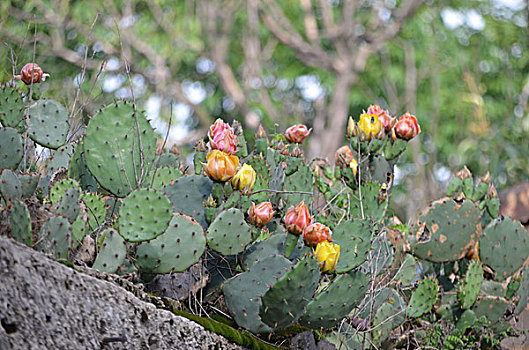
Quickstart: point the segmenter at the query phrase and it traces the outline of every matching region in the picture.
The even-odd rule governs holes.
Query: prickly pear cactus
[[[23,143],[22,138],[18,132],[13,128],[9,127],[0,128],[0,169],[16,169],[21,162],[23,158]]]
[[[127,250],[126,245],[124,240],[118,232],[111,228],[109,228],[104,230],[101,234],[103,241],[93,265],[93,268],[106,273],[115,273],[125,260]]]
[[[8,127],[15,128],[19,130],[23,129],[25,126],[23,122],[24,118],[24,104],[22,96],[20,92],[16,88],[8,86],[4,86],[0,88],[0,121],[4,127]]]
[[[224,255],[233,255],[242,252],[247,245],[251,242],[251,230],[249,226],[244,220],[244,215],[239,209],[233,208],[225,211],[218,215],[209,227],[207,234],[207,238],[208,246],[214,250]]]
[[[69,249],[72,244],[72,237],[70,224],[67,219],[61,216],[53,216],[42,226],[39,235],[39,242],[37,246],[37,249],[45,253],[51,254],[60,259],[68,259]]]
[[[119,212],[119,232],[126,241],[133,242],[139,242],[153,239],[162,234],[167,228],[171,219],[171,204],[168,198],[161,193],[153,189],[140,189],[131,193],[124,199]]]
[[[293,269],[284,275],[272,286],[263,294],[260,312],[263,322],[273,328],[284,328],[296,322],[303,313],[306,306],[311,299],[318,285],[320,274],[318,263],[313,257],[309,256],[297,263]]]
[[[5,201],[10,201],[16,199],[22,198],[22,184],[15,173],[9,169],[5,169],[0,176],[0,193]]]
[[[92,231],[96,230],[99,227],[104,224],[106,213],[106,208],[103,199],[99,197],[96,193],[82,193],[79,198],[80,202],[86,207],[86,212],[88,219],[87,223]]]
[[[207,200],[210,194],[212,193],[213,183],[209,178],[203,176],[193,175],[184,176],[177,179],[162,188],[162,192],[170,199],[173,207],[173,211],[182,212],[187,215],[191,216],[205,227],[207,227],[205,216],[205,209],[202,203]]]
[[[131,103],[119,101],[104,108],[91,119],[88,125],[84,142],[84,147],[87,165],[90,171],[102,187],[119,197],[124,197],[137,188],[152,168],[155,160],[156,136],[154,131],[143,114],[136,110]]]
[[[175,168],[171,167],[161,167],[152,171],[147,178],[147,185],[155,189],[161,190],[162,188],[181,177],[183,175],[181,171]]]
[[[51,159],[49,159],[46,165],[46,171],[48,174],[52,174],[62,168],[67,169],[69,165],[72,156],[74,152],[74,144],[68,143],[61,147],[56,150],[51,151],[51,156],[50,154]]]
[[[437,299],[439,291],[439,286],[436,280],[430,278],[426,278],[420,282],[417,288],[413,293],[408,305],[408,307],[406,312],[409,317],[418,317],[430,311]]]
[[[473,261],[468,267],[463,284],[459,287],[459,291],[458,295],[462,308],[469,309],[475,302],[477,298],[480,291],[483,280],[483,269],[481,265],[478,261]]]
[[[420,217],[414,231],[417,241],[412,248],[413,254],[422,259],[437,262],[455,261],[463,257],[471,248],[475,246],[481,233],[480,211],[471,201],[465,200],[461,204],[457,204],[454,200],[447,198],[436,202]]]
[[[19,242],[27,245],[32,247],[33,241],[33,237],[31,229],[32,225],[29,211],[27,207],[24,202],[20,201],[13,201],[11,210],[10,215],[10,224],[11,234],[13,238]]]
[[[333,231],[333,236],[332,234],[333,243],[340,244],[340,256],[336,268],[336,272],[341,273],[347,272],[361,265],[366,259],[371,248],[371,244],[375,231],[375,224],[370,220],[366,220],[358,219],[353,221],[346,221],[337,226]]]
[[[55,205],[59,203],[70,188],[74,188],[78,191],[80,191],[80,187],[76,180],[71,179],[67,178],[59,181],[54,184],[50,190],[50,194],[49,199],[52,205]]]
[[[66,108],[57,101],[46,99],[41,99],[30,105],[29,111],[29,117],[27,120],[27,128],[28,136],[34,141],[40,145],[52,149],[56,149],[65,144],[69,129],[68,114]]]
[[[522,267],[529,254],[529,233],[522,227],[520,223],[509,218],[503,218],[505,219],[492,221],[484,230],[481,238],[479,242],[479,255],[482,263],[489,266],[495,271],[495,280],[502,281],[513,274]]]
[[[57,214],[63,214],[68,220],[72,224],[77,218],[80,212],[79,199],[80,194],[79,189],[75,187],[70,187],[66,192],[61,200],[57,209]]]
[[[351,213],[354,217],[361,218],[366,217],[370,218],[376,222],[380,222],[383,218],[387,209],[389,201],[388,200],[388,186],[385,184],[380,184],[376,182],[369,182],[361,184],[361,196],[359,191],[357,194],[358,198],[351,198]]]
[[[39,174],[35,173],[20,173],[19,172],[18,177],[22,185],[22,197],[24,198],[28,198],[34,195],[38,185],[40,177]]]
[[[478,319],[482,316],[486,316],[487,320],[493,323],[497,322],[505,313],[512,304],[507,300],[503,297],[485,295],[483,296],[479,296],[475,304],[472,309]]]
[[[369,282],[369,277],[361,272],[357,271],[340,275],[336,278],[325,288],[319,292],[307,306],[305,314],[300,319],[300,324],[314,329],[334,327],[356,307],[363,299],[368,288]]]
[[[239,326],[243,327],[255,333],[267,333],[272,331],[272,328],[265,324],[261,319],[259,311],[262,305],[261,296],[284,275],[291,269],[292,263],[287,259],[280,255],[270,256],[252,265],[249,270],[228,280],[223,284],[222,289],[225,299],[227,308]]]
[[[70,159],[68,170],[68,176],[78,181],[80,185],[83,190],[92,192],[96,192],[98,188],[97,181],[88,169],[86,161],[86,154],[84,150],[84,141],[82,140],[76,144],[73,154]]]
[[[155,239],[142,243],[138,248],[136,253],[137,257],[135,264],[142,272],[163,274],[164,273],[180,272],[184,271],[197,262],[205,251],[206,241],[202,227],[193,219],[184,215],[175,214],[172,219],[166,231]]]

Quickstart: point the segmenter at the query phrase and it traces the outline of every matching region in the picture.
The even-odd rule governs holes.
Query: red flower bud
[[[320,223],[314,223],[305,228],[303,235],[304,240],[306,245],[311,246],[315,246],[319,243],[327,241],[332,241],[331,237],[331,233],[330,229],[326,226]]]
[[[396,137],[408,141],[418,135],[421,131],[416,119],[416,117],[412,115],[408,112],[401,116],[396,124],[394,129],[395,131]]]
[[[397,118],[395,117],[391,117],[388,111],[387,110],[383,110],[379,105],[370,105],[367,111],[367,114],[372,114],[377,115],[379,120],[382,124],[387,134],[388,133],[389,133],[396,123],[397,122]]]
[[[14,77],[23,81],[26,85],[30,85],[32,83],[40,83],[44,79],[50,75],[45,73],[44,73],[38,64],[34,63],[27,63],[22,69],[20,75]]]
[[[286,139],[291,143],[302,143],[310,133],[312,129],[308,129],[305,125],[301,124],[297,124],[290,127],[286,130],[284,136],[285,134]]]
[[[252,202],[252,206],[249,208],[248,212],[249,218],[249,222],[253,225],[257,227],[262,227],[266,225],[270,222],[273,217],[274,213],[271,202],[262,202],[256,205]]]
[[[235,154],[237,151],[237,145],[238,141],[231,127],[220,119],[217,119],[208,131],[209,145],[212,150],[219,150],[229,154]]]
[[[292,206],[288,209],[284,219],[287,229],[290,233],[298,235],[302,234],[306,227],[309,226],[312,220],[307,206],[304,204],[304,200],[295,207]]]

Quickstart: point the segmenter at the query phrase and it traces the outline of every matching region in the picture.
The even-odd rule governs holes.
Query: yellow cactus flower
[[[340,245],[332,243],[328,241],[323,241],[317,245],[314,251],[314,256],[317,260],[320,267],[321,272],[332,272],[335,268],[340,256]]]
[[[357,160],[353,158],[349,164],[349,166],[352,170],[355,177],[356,176],[358,169],[358,164]]]
[[[360,137],[362,141],[370,141],[376,137],[380,137],[383,133],[384,126],[380,121],[377,115],[371,115],[366,113],[360,114],[360,119],[358,123],[358,128],[360,132],[361,136]]]
[[[254,169],[248,164],[244,164],[238,171],[234,176],[231,181],[233,187],[238,190],[245,193],[249,192],[253,188],[256,178],[256,173]]]
[[[219,150],[213,150],[209,152],[206,158],[208,164],[203,164],[204,169],[206,173],[212,180],[221,182],[225,182],[231,179],[234,175],[239,164],[239,159],[237,156],[228,154]]]

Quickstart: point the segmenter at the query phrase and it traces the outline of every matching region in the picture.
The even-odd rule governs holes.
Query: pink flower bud
[[[271,202],[262,202],[256,205],[252,201],[252,205],[248,211],[249,218],[249,222],[253,225],[257,227],[262,227],[268,224],[272,220],[274,213]]]
[[[27,63],[22,69],[20,75],[15,76],[15,78],[22,80],[26,85],[30,85],[32,83],[39,83],[45,78],[49,76],[49,74],[44,73],[38,64],[34,63]]]
[[[303,143],[303,141],[307,138],[310,133],[312,129],[308,129],[305,125],[301,124],[297,124],[290,127],[286,130],[284,136],[285,134],[286,139],[291,143]]]
[[[284,219],[287,229],[290,233],[298,235],[302,234],[306,227],[309,226],[312,220],[307,206],[305,205],[304,200],[295,207],[292,206],[288,209]]]
[[[397,139],[398,138],[408,141],[418,135],[421,131],[416,119],[416,117],[412,115],[408,112],[400,117],[394,128]]]

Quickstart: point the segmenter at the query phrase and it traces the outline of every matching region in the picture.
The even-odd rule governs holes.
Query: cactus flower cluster
[[[361,113],[358,123],[350,116],[347,129],[347,137],[358,137],[360,141],[370,141],[374,139],[382,139],[387,135],[391,135],[392,141],[397,138],[409,141],[419,134],[421,130],[418,124],[415,116],[407,112],[398,119],[391,116],[387,110],[383,110],[379,105],[370,105],[365,113]]]
[[[209,147],[211,149],[206,158],[207,163],[203,164],[206,175],[216,182],[225,182],[231,180],[233,188],[244,193],[250,193],[254,185],[256,177],[255,171],[249,164],[244,164],[239,168],[239,159],[236,155],[238,141],[231,126],[218,118],[208,131]]]

